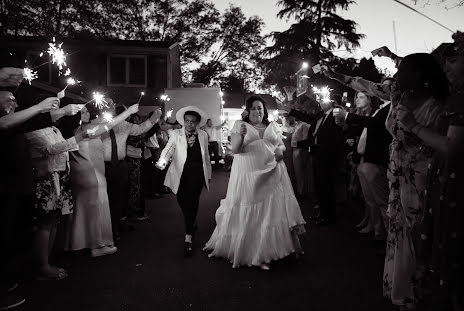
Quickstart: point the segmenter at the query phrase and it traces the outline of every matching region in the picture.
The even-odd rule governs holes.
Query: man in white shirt
[[[212,120],[208,118],[206,125],[204,129],[208,135],[208,141],[210,158],[214,160],[214,164],[213,168],[219,168],[219,147],[218,130],[220,130],[225,123],[225,120],[221,125],[215,126],[212,125]]]

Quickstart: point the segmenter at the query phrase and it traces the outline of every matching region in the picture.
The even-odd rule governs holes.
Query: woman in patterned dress
[[[72,212],[73,206],[69,176],[69,151],[77,150],[79,141],[89,136],[88,133],[84,132],[79,133],[69,139],[65,140],[59,130],[53,126],[31,132],[25,134],[26,140],[28,141],[34,170],[35,190],[36,200],[34,214],[34,253],[37,266],[36,279],[41,280],[57,280],[67,277],[67,272],[63,269],[50,265],[49,260],[50,253],[53,248],[57,225],[59,222],[62,214],[68,214]],[[55,100],[59,103],[59,99]]]
[[[418,137],[428,146],[436,151],[435,156],[428,165],[428,174],[427,195],[425,199],[426,208],[423,225],[419,230],[421,237],[421,244],[417,251],[418,262],[426,275],[424,286],[428,293],[426,302],[429,310],[463,310],[463,271],[462,267],[464,247],[464,214],[463,210],[464,202],[463,190],[464,186],[464,166],[462,161],[464,153],[464,39],[463,32],[454,35],[456,43],[449,45],[445,51],[445,64],[444,68],[451,86],[451,96],[447,99],[446,109],[445,126],[442,131],[436,131],[420,126],[409,110],[402,114],[401,121],[404,126],[416,132]]]
[[[388,211],[389,223],[383,282],[383,295],[401,309],[415,309],[420,297],[417,291],[418,280],[421,276],[417,272],[416,250],[419,246],[420,236],[417,229],[422,225],[425,208],[424,199],[426,191],[427,167],[434,153],[433,149],[426,146],[416,133],[406,128],[400,121],[400,117],[406,109],[410,111],[417,121],[419,125],[425,128],[438,129],[440,118],[444,112],[444,102],[448,94],[448,83],[445,75],[439,64],[432,55],[423,53],[408,55],[401,61],[396,78],[396,82],[392,86],[378,84],[356,77],[350,77],[335,73],[327,68],[323,68],[323,72],[328,76],[343,82],[358,91],[366,92],[381,99],[391,101],[391,110],[386,122],[387,128],[394,137],[390,149],[390,161],[388,172],[390,191]]]
[[[146,218],[144,205],[145,203],[144,198],[142,195],[143,192],[141,188],[142,184],[141,175],[142,157],[145,138],[145,134],[135,136],[129,136],[127,140],[127,159],[129,170],[129,180],[128,213],[131,217],[135,215],[138,219],[142,220]],[[141,120],[139,114],[135,114],[130,117],[129,122],[139,124]]]

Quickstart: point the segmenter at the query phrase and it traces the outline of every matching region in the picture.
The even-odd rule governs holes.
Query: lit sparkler
[[[57,65],[60,70],[62,70],[63,66],[66,66],[66,54],[62,48],[61,47],[63,43],[61,43],[58,45],[56,45],[55,40],[55,38],[53,38],[53,42],[49,43],[48,54],[53,57],[52,58],[52,63]]]
[[[114,121],[113,116],[110,112],[103,112],[102,115],[103,119],[107,122],[109,123]]]
[[[170,101],[170,99],[168,95],[164,94],[162,95],[161,95],[160,99],[163,101]]]
[[[24,68],[24,79],[28,81],[29,84],[31,84],[31,81],[39,77],[37,71],[34,71],[28,68]]]
[[[331,89],[327,86],[322,87],[320,88],[313,86],[312,85],[312,90],[315,95],[316,95],[316,99],[319,103],[320,102],[327,104],[331,102],[330,95],[332,89]]]
[[[141,99],[145,94],[146,93],[142,92],[141,91],[140,95],[139,99],[138,99],[137,103],[138,105]]]
[[[65,97],[65,92],[68,86],[71,85],[76,85],[74,84],[78,83],[82,81],[77,81],[73,78],[71,77],[67,79],[67,84],[64,89],[59,92],[58,91],[57,97],[60,99]]]
[[[166,112],[166,117],[169,118],[172,116],[173,110],[174,109],[171,109]]]
[[[104,109],[103,108],[108,106],[107,103],[104,98],[104,95],[99,93],[100,92],[93,92],[93,101],[95,101],[95,106],[100,109]]]

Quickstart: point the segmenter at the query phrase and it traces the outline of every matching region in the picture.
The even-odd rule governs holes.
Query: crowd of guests
[[[268,132],[267,109],[260,98],[248,102],[243,122],[234,127],[230,150],[225,152],[225,165],[230,168],[232,153],[240,163],[232,165],[232,185],[219,210],[220,220],[240,216],[230,213],[236,189],[256,197],[264,185],[256,180],[248,188],[241,180],[253,163],[241,153],[249,149],[258,161],[263,150],[269,149],[261,139],[270,134],[279,152],[268,155],[284,162],[289,176],[285,183],[286,190],[291,184],[298,198],[310,197],[316,206],[312,221],[321,226],[336,224],[337,220],[337,203],[345,201],[340,186],[345,184],[350,199],[363,201],[364,215],[357,227],[361,234],[369,234],[382,245],[385,255],[383,282],[383,294],[398,308],[404,310],[463,310],[463,196],[459,189],[463,189],[464,117],[464,35],[458,31],[444,50],[398,57],[385,48],[377,50],[378,55],[391,57],[397,63],[398,71],[394,78],[386,78],[380,83],[340,74],[323,65],[322,71],[327,77],[338,80],[355,90],[354,107],[350,109],[332,102],[320,101],[320,113],[309,115],[295,109],[290,110],[283,124],[283,141],[275,124]],[[180,127],[179,123],[170,124],[164,120],[161,109],[155,109],[143,122],[136,104],[128,107],[117,105],[107,98],[108,108],[115,116],[111,121],[103,117],[103,110],[90,103],[84,105],[72,104],[61,107],[58,97],[48,97],[34,105],[16,112],[17,105],[10,87],[17,87],[23,79],[23,69],[0,68],[0,119],[1,161],[5,163],[0,180],[1,246],[5,255],[1,256],[1,309],[12,308],[26,301],[15,294],[25,252],[32,252],[31,272],[36,280],[59,280],[67,277],[67,271],[53,264],[53,250],[57,248],[74,251],[88,249],[93,257],[116,253],[120,233],[133,229],[136,220],[146,220],[145,196],[157,198],[167,191],[163,184],[167,170],[156,165],[169,139],[170,131]],[[214,256],[227,257],[231,242],[225,238],[230,229],[225,221],[219,222],[207,247]],[[208,120],[205,128],[211,159],[219,166],[219,128]],[[247,251],[233,260],[234,266],[255,264]],[[289,231],[285,245],[295,251],[299,246]],[[265,260],[257,264],[268,270],[269,248],[259,252]],[[302,226],[305,221],[295,212],[295,227]],[[187,223],[190,235],[195,231],[195,221]],[[60,246],[55,243],[57,232],[64,237]],[[283,166],[277,163],[275,169],[276,177]],[[287,202],[297,210],[298,202]],[[32,246],[28,242],[28,236],[33,236]],[[183,192],[177,198],[182,202]],[[277,198],[285,201],[286,195]]]
[[[327,66],[322,66],[322,71],[327,77],[340,81],[356,91],[353,107],[321,102],[322,113],[313,117],[295,109],[290,109],[283,126],[284,134],[288,139],[285,160],[297,194],[304,196],[314,190],[317,204],[313,220],[320,225],[334,224],[336,220],[336,204],[341,192],[338,186],[343,179],[349,199],[362,200],[365,215],[356,227],[362,235],[370,235],[381,248],[376,252],[385,255],[383,279],[383,294],[399,310],[463,310],[463,228],[464,222],[462,189],[464,189],[462,160],[464,152],[464,33],[458,32],[452,36],[455,41],[429,54],[419,53],[400,58],[385,47],[376,50],[376,54],[392,58],[399,69],[393,78],[384,78],[381,83],[374,83],[359,77],[351,77],[337,73]]]
[[[1,247],[1,310],[15,307],[24,303],[25,299],[16,295],[19,280],[24,272],[30,272],[36,280],[59,280],[67,277],[67,271],[53,264],[53,250],[78,251],[87,252],[93,257],[114,254],[117,250],[116,244],[122,232],[134,230],[136,221],[146,220],[148,216],[145,209],[145,197],[158,198],[169,191],[163,185],[165,172],[156,167],[161,151],[168,140],[170,130],[180,127],[178,123],[167,123],[160,109],[154,109],[142,123],[138,103],[127,107],[115,104],[110,98],[106,99],[107,107],[99,108],[93,103],[68,105],[61,107],[58,97],[49,97],[28,108],[22,107],[17,112],[18,105],[11,89],[17,87],[24,78],[22,69],[6,67],[0,69],[0,136],[2,148],[1,159],[5,165],[0,179]],[[106,119],[103,113],[113,113],[113,119]]]

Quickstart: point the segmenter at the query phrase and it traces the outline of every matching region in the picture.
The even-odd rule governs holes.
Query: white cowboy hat
[[[184,107],[177,111],[176,116],[177,122],[183,126],[184,126],[184,116],[187,111],[192,111],[197,112],[200,116],[201,118],[199,123],[196,127],[201,127],[205,125],[207,121],[207,116],[205,112],[199,108],[195,106],[191,105],[193,106],[188,106]]]

